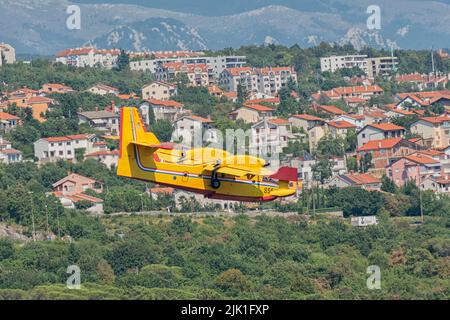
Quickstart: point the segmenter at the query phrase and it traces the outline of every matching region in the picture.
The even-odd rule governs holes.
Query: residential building
[[[185,113],[184,106],[183,104],[176,101],[171,100],[167,100],[147,99],[139,108],[144,122],[146,125],[150,125],[150,112],[153,112],[154,118],[156,121],[161,120],[167,120],[173,122],[183,114]]]
[[[115,113],[107,111],[88,111],[84,112],[79,112],[78,116],[80,124],[86,123],[96,130],[106,134],[115,135],[119,135],[119,116]]]
[[[343,56],[336,56],[324,57],[320,58],[321,72],[334,72],[340,69],[347,68],[351,69],[352,68],[358,68],[364,71],[367,69],[367,55],[347,55]]]
[[[96,136],[92,134],[77,134],[79,135],[74,135],[55,137],[42,138],[34,142],[34,154],[39,162],[54,162],[60,159],[74,162],[76,159],[76,153],[78,149],[84,149],[84,153],[90,153],[99,150],[94,144],[97,140]]]
[[[210,75],[217,79],[218,79],[220,74],[226,69],[231,68],[238,68],[243,67],[246,63],[246,56],[224,56],[208,57],[198,53],[193,53],[192,55],[180,54],[159,54],[155,53],[155,59],[145,59],[133,61],[130,61],[130,69],[137,71],[148,71],[152,73],[156,73],[158,68],[159,67],[164,64],[171,63],[194,64],[206,64]]]
[[[419,92],[399,93],[396,96],[398,101],[396,104],[396,108],[401,109],[411,109],[411,107],[415,107],[420,108],[430,106],[439,103],[450,106],[450,90],[442,90],[440,91],[423,91]],[[413,109],[409,111],[414,111]]]
[[[326,122],[327,121],[319,117],[314,116],[307,114],[296,114],[298,115],[293,115],[288,119],[294,127],[301,128],[306,132],[310,129],[316,126],[321,126],[325,124]]]
[[[375,191],[379,191],[381,188],[381,184],[382,184],[380,179],[376,177],[366,173],[350,173],[348,174],[338,175],[332,178],[326,185],[328,187],[335,187],[339,188],[352,187],[358,187],[366,190]]]
[[[392,57],[386,56],[384,57],[376,57],[367,59],[367,66],[366,75],[370,78],[374,78],[378,76],[387,76],[396,71],[398,64],[398,57]]]
[[[213,122],[211,119],[205,118],[199,116],[193,115],[187,115],[177,119],[174,123],[174,131],[172,135],[173,139],[171,140],[182,140],[181,144],[186,147],[192,148],[199,147],[205,144],[210,143],[218,143],[218,131],[212,126]]]
[[[16,62],[16,59],[15,50],[11,45],[4,43],[0,43],[0,65],[1,67],[4,61],[7,64],[12,64]]]
[[[55,83],[45,83],[47,84],[43,84],[41,89],[40,92],[45,94],[58,93],[67,93],[74,92],[74,90],[70,87],[63,84]]]
[[[370,86],[363,86],[343,87],[339,87],[326,91],[320,91],[312,95],[312,97],[315,101],[319,101],[322,96],[331,100],[339,100],[349,98],[359,98],[367,100],[373,96],[377,96],[383,94],[384,90],[377,85],[372,85]]]
[[[0,137],[0,163],[7,164],[9,164],[13,163],[20,162],[22,161],[22,152],[17,150],[13,148],[10,142],[6,140],[5,141],[1,135]]]
[[[26,100],[26,104],[22,107],[28,107],[32,109],[32,117],[40,122],[44,122],[47,120],[44,116],[47,111],[50,107],[50,105],[55,104],[55,100],[45,97],[37,96],[33,96]]]
[[[173,95],[177,94],[177,88],[175,84],[171,84],[164,82],[159,81],[155,81],[145,86],[142,89],[142,99],[148,99],[169,100]]]
[[[431,190],[438,194],[449,195],[450,195],[450,177],[447,175],[444,176],[434,177],[425,178],[421,183],[420,188],[423,190]]]
[[[274,96],[279,92],[279,90],[287,85],[289,81],[297,82],[297,76],[293,67],[272,67],[260,68],[243,67],[239,68],[232,68],[224,70],[220,75],[219,80],[220,85],[226,88],[227,91],[237,91],[239,85],[243,87],[249,94],[258,92]]]
[[[373,78],[377,76],[382,76],[389,75],[391,72],[396,70],[398,65],[398,57],[391,57],[387,56],[383,57],[368,58],[367,55],[345,55],[343,56],[337,56],[323,57],[320,59],[321,67],[321,72],[334,72],[340,69],[349,68],[358,68],[365,72],[365,73],[369,78]]]
[[[182,73],[186,75],[189,81],[190,85],[195,86],[207,86],[213,83],[213,78],[210,79],[210,75],[207,64],[185,64],[181,62],[170,62],[159,66],[156,70],[156,78],[158,81],[169,82],[175,81],[177,76]]]
[[[20,118],[16,116],[4,112],[0,112],[0,133],[9,133],[10,131],[15,129],[20,123]]]
[[[229,113],[229,117],[233,120],[237,120],[241,119],[247,123],[255,123],[267,118],[271,118],[275,109],[265,106],[257,104],[248,104],[241,107]]]
[[[425,145],[432,148],[442,148],[447,147],[450,143],[450,117],[446,116],[440,116],[436,117],[423,117],[411,125],[410,129],[411,133],[419,135],[423,140]]]
[[[287,146],[289,138],[292,137],[292,131],[291,124],[288,120],[277,118],[270,119],[264,119],[255,124],[251,128],[251,138],[250,153],[256,155],[270,155],[282,153],[283,148]]]
[[[372,140],[357,149],[358,159],[364,158],[365,154],[370,154],[372,159],[372,168],[370,170],[374,175],[379,176],[384,175],[386,167],[399,158],[414,153],[419,147],[414,143],[399,137],[396,138],[391,138],[379,140]]]
[[[73,209],[76,208],[76,202],[85,201],[92,203],[92,206],[86,210],[93,213],[103,213],[103,200],[95,197],[84,194],[87,190],[91,190],[100,194],[103,190],[103,184],[96,180],[73,173],[52,184],[53,191],[52,194],[58,198],[64,207]]]
[[[441,174],[441,163],[433,158],[419,154],[415,154],[402,157],[390,165],[386,169],[386,175],[393,180],[393,181],[399,188],[409,181],[413,181],[418,187],[426,179],[432,177],[439,177]]]
[[[321,126],[317,126],[313,127],[308,130],[309,146],[310,151],[313,152],[316,148],[321,138],[322,139],[327,133],[327,128],[326,124]]]
[[[352,114],[343,114],[334,118],[333,121],[345,121],[352,124],[353,125],[358,129],[360,129],[364,127],[365,123],[365,117],[364,115]]]
[[[365,227],[373,225],[378,225],[378,221],[376,216],[354,216],[352,217],[351,218],[351,225],[357,227]]]
[[[120,54],[120,50],[116,49],[106,50],[101,50],[91,47],[68,49],[61,51],[56,54],[56,62],[71,66],[78,67],[92,67],[97,66],[108,69],[111,69],[117,65],[118,58]]]
[[[412,88],[416,90],[421,91],[429,89],[437,89],[440,87],[445,87],[450,79],[450,74],[432,74],[434,73],[426,74],[421,74],[416,72],[416,73],[397,75],[396,78],[396,82],[400,84],[409,84]]]
[[[357,133],[358,147],[361,147],[368,142],[374,140],[380,140],[399,137],[404,137],[406,129],[400,126],[390,123],[375,123],[367,125]]]
[[[103,150],[99,151],[96,151],[91,153],[85,154],[85,159],[93,159],[98,161],[102,163],[107,167],[110,169],[114,168],[118,168],[117,167],[119,156],[119,151],[117,150]]]
[[[280,164],[283,166],[288,166],[293,167],[298,169],[298,173],[299,179],[303,180],[303,184],[309,186],[313,179],[313,172],[312,168],[317,163],[313,156],[309,153],[305,151],[303,155],[298,157],[289,157]]]
[[[331,171],[332,171],[332,175],[333,177],[337,175],[342,175],[347,173],[346,157],[331,157],[330,160],[332,164]]]
[[[327,130],[330,135],[335,139],[338,138],[344,138],[347,136],[348,132],[352,130],[354,131],[358,128],[353,124],[344,120],[337,120],[335,121],[331,121],[327,122]]]
[[[365,125],[372,124],[374,124],[386,122],[390,119],[389,118],[385,113],[384,111],[380,110],[371,110],[363,113],[363,114],[365,118]]]
[[[108,94],[117,95],[119,94],[119,90],[120,89],[100,83],[98,84],[97,84],[88,89],[89,92],[100,95],[106,95]]]

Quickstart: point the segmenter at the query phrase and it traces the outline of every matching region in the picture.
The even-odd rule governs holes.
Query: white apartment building
[[[240,85],[244,87],[247,92],[252,93],[256,93],[258,92],[274,96],[278,93],[280,89],[287,85],[290,80],[297,82],[297,76],[293,67],[270,67],[260,68],[243,67],[239,68],[230,68],[223,71],[220,75],[219,80],[219,84],[225,87],[229,91],[238,91],[238,86]]]
[[[15,50],[11,45],[3,43],[0,43],[0,65],[1,67],[4,61],[7,64],[11,64],[16,62]]]
[[[71,161],[75,161],[76,157],[76,149],[84,149],[86,153],[91,153],[99,150],[96,144],[97,140],[98,140],[94,134],[77,134],[79,135],[74,135],[55,137],[42,138],[34,142],[34,156],[41,162],[53,162],[60,159]]]
[[[90,67],[99,66],[107,69],[111,69],[117,65],[118,58],[120,54],[120,50],[116,49],[106,50],[99,50],[92,47],[87,47],[83,48],[68,49],[61,51],[56,54],[56,61],[65,65],[73,66],[78,67]]]
[[[283,148],[287,146],[289,138],[292,136],[292,130],[291,123],[283,119],[276,118],[272,119],[265,119],[255,124],[251,128],[251,143],[250,148],[251,154],[278,154],[282,152]]]
[[[159,58],[143,60],[130,61],[130,69],[134,71],[148,71],[152,73],[156,73],[157,68],[162,65],[167,63],[178,62],[185,64],[206,64],[214,77],[218,78],[220,74],[224,70],[228,68],[243,67],[246,63],[246,56],[226,56],[206,57],[200,55],[196,57],[191,56],[187,57],[186,56],[180,57],[172,57],[168,55]]]
[[[200,147],[203,145],[210,143],[218,143],[218,130],[212,126],[213,121],[209,119],[194,115],[188,115],[182,117],[178,119],[174,122],[174,127],[175,129],[172,135],[173,140],[182,140],[180,144],[187,148],[191,148]]]
[[[365,71],[367,67],[367,55],[346,55],[344,56],[336,56],[324,57],[320,58],[321,70],[323,72],[334,72],[340,69],[347,68],[355,68],[357,67]]]
[[[383,76],[388,74],[392,71],[397,69],[398,63],[398,57],[384,57],[368,58],[367,55],[346,55],[344,56],[336,56],[324,57],[320,58],[321,68],[321,72],[334,72],[340,69],[349,68],[359,68],[364,71],[369,78],[373,78],[377,76]]]

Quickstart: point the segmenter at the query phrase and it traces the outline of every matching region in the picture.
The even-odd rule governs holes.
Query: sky
[[[174,11],[191,13],[210,16],[225,15],[234,14],[259,8],[270,5],[283,5],[295,9],[305,11],[312,11],[327,12],[327,3],[332,2],[338,2],[335,0],[71,0],[77,3],[111,3],[134,4],[141,5],[154,8],[165,9]],[[439,2],[450,4],[450,0],[436,0]],[[432,0],[408,0],[411,1],[434,1]]]

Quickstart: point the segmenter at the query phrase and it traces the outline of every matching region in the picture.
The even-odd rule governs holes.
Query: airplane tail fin
[[[133,107],[122,107],[120,113],[120,129],[119,152],[119,161],[117,171],[118,175],[123,176],[131,177],[134,163],[139,163],[139,156],[143,157],[143,158],[153,154],[158,148],[164,148],[156,136],[151,132],[147,132],[144,124],[137,109]]]
[[[268,177],[279,180],[278,184],[279,184],[280,189],[274,191],[269,194],[279,197],[286,197],[295,194],[297,190],[298,184],[298,172],[297,168],[289,167],[281,167],[278,171],[270,176]]]

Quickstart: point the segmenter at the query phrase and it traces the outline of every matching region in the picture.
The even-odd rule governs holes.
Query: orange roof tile
[[[296,114],[291,116],[293,117],[309,121],[321,121],[325,122],[324,118],[323,120],[322,118],[307,114]]]
[[[278,104],[280,103],[280,99],[278,98],[265,98],[261,99],[254,99],[245,101],[244,104],[256,104],[265,103]]]
[[[418,119],[421,120],[434,124],[440,124],[447,121],[450,121],[450,117],[444,116],[440,116],[436,117],[423,117]]]
[[[206,123],[210,123],[214,122],[210,119],[205,118],[195,115],[190,115],[185,117],[188,118],[198,121]]]
[[[0,120],[20,120],[20,118],[16,116],[3,112],[0,112]]]
[[[340,120],[336,121],[329,121],[327,124],[330,126],[340,129],[346,129],[355,128],[357,127],[353,124],[344,120]]]
[[[274,111],[275,109],[261,105],[257,104],[248,104],[250,105],[244,104],[243,107],[251,109],[258,111]]]
[[[373,184],[377,184],[381,183],[381,180],[369,174],[346,174],[339,177],[346,179],[344,180],[349,180],[355,184],[358,185]]]
[[[172,100],[166,100],[166,101],[155,99],[147,99],[144,101],[147,101],[153,105],[159,105],[163,106],[170,107],[180,108],[184,106],[182,103]]]
[[[384,149],[391,149],[401,141],[403,140],[402,138],[398,137],[396,138],[392,138],[380,140],[375,140],[369,141],[365,144],[357,149],[358,153],[360,151],[368,151]]]
[[[415,163],[422,164],[439,164],[440,162],[434,159],[424,155],[418,154],[414,155],[405,156],[404,158]]]
[[[291,123],[288,120],[279,118],[275,118],[273,119],[269,119],[268,122],[276,125],[288,125]]]
[[[373,127],[383,131],[390,131],[405,130],[405,128],[391,123],[380,123],[378,124],[368,124],[367,126]]]
[[[317,107],[324,111],[328,113],[330,113],[336,115],[341,115],[346,113],[346,112],[335,106],[331,105],[321,105]]]

